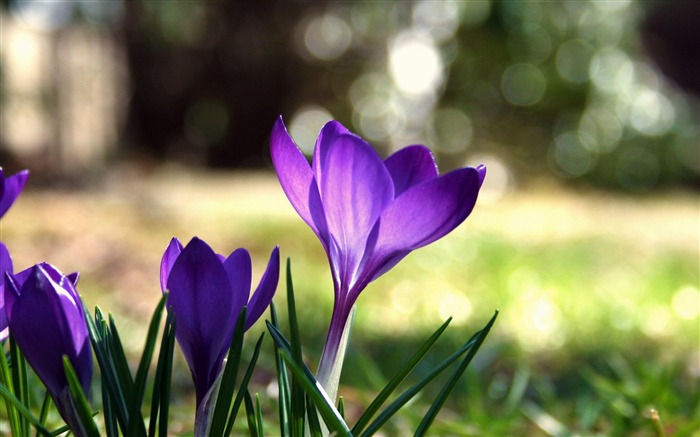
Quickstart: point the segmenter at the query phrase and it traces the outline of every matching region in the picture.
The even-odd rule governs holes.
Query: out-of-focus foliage
[[[698,181],[699,114],[697,102],[674,87],[659,73],[641,47],[640,27],[646,13],[653,13],[652,5],[632,2],[419,2],[365,2],[349,5],[330,5],[300,24],[299,51],[327,67],[326,88],[315,96],[315,106],[298,109],[292,121],[292,134],[302,130],[310,139],[318,123],[331,115],[352,121],[356,129],[371,140],[392,149],[419,140],[431,145],[444,166],[452,167],[486,160],[501,185],[507,185],[512,175],[529,178],[550,172],[565,179],[583,180],[642,193],[662,184]],[[326,100],[334,91],[341,103]],[[348,79],[348,64],[356,68]]]
[[[693,2],[533,2],[499,1],[437,2],[424,0],[373,2],[265,2],[264,7],[252,2],[158,2],[138,0],[130,2],[10,2],[8,20],[39,31],[46,42],[57,41],[48,63],[77,62],[62,54],[76,28],[83,29],[82,39],[101,37],[115,44],[114,57],[127,73],[124,79],[112,71],[102,87],[116,113],[101,115],[123,121],[83,139],[77,134],[91,128],[77,123],[83,116],[37,117],[53,128],[27,129],[13,117],[27,116],[32,100],[45,112],[59,112],[71,101],[70,68],[55,68],[54,84],[40,92],[19,94],[12,80],[14,67],[3,68],[3,97],[7,105],[3,145],[28,160],[30,145],[16,146],[15,130],[47,144],[34,147],[33,156],[54,144],[82,142],[99,146],[98,136],[119,130],[108,138],[122,150],[150,150],[157,158],[210,166],[259,166],[265,163],[269,127],[277,114],[283,114],[300,146],[310,149],[322,123],[334,117],[372,142],[383,154],[418,141],[433,148],[443,169],[483,162],[489,166],[489,186],[502,190],[518,182],[549,175],[642,193],[663,185],[697,185],[700,179],[698,100],[671,84],[655,65],[643,43],[647,22],[665,9],[683,9],[682,18],[700,14]],[[683,62],[683,51],[659,61],[667,67],[669,60],[692,82],[693,61]],[[20,63],[13,51],[15,38],[8,38],[5,63]],[[663,23],[671,33],[682,24],[670,19]],[[90,93],[79,100],[89,108]],[[685,34],[679,30],[674,47]]]

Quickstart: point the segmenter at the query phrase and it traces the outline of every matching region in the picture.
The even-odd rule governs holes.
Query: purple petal
[[[5,273],[12,273],[12,258],[10,257],[10,253],[7,249],[4,244],[0,243],[0,341],[5,340],[10,334],[7,323],[7,315],[5,311]]]
[[[356,136],[348,135],[340,135],[328,149],[325,163],[323,183],[320,188],[329,231],[331,237],[330,256],[338,283],[348,285],[352,282],[363,253],[369,233],[383,210],[395,198],[392,179],[383,162],[371,146]]]
[[[168,277],[167,288],[170,292],[168,300],[169,309],[175,314],[176,337],[191,370],[195,384],[198,405],[215,380],[221,368],[224,356],[229,346],[233,328],[234,315],[232,311],[232,294],[228,275],[218,257],[208,245],[197,238],[193,238],[183,250],[173,265]]]
[[[317,185],[321,186],[322,177],[328,152],[330,148],[341,135],[348,134],[353,135],[342,124],[334,120],[326,123],[320,132],[315,145],[313,156],[312,165],[313,173],[316,179]]]
[[[303,154],[289,135],[280,116],[275,123],[271,136],[271,155],[277,175],[284,192],[297,212],[324,243],[326,238],[326,225],[317,185],[310,166]]]
[[[479,187],[481,187],[485,178],[487,170],[486,171],[486,166],[482,164],[482,165],[477,166],[476,169],[478,173],[479,177]]]
[[[0,241],[0,342],[9,336],[8,323],[5,308],[4,286],[5,282],[5,274],[6,272],[11,274],[13,271],[13,267],[11,258],[9,252],[5,246]]]
[[[177,238],[172,238],[162,257],[160,272],[160,279],[162,292],[165,293],[167,289],[167,283],[170,272],[175,261],[182,251],[183,247]]]
[[[419,145],[414,145],[400,149],[385,160],[385,164],[392,177],[394,183],[395,197],[397,197],[402,193],[413,186],[438,176],[438,169],[431,151],[427,147]]]
[[[240,248],[235,251],[224,261],[223,265],[228,275],[230,284],[230,292],[232,295],[232,306],[231,311],[234,316],[234,320],[231,326],[235,327],[240,313],[243,307],[247,305],[250,293],[252,280],[252,264],[250,254],[246,249]]]
[[[7,296],[11,309],[8,313],[10,330],[29,363],[54,397],[58,397],[67,384],[62,363],[62,355],[68,356],[86,393],[92,376],[92,360],[87,327],[81,301],[77,299],[78,293],[65,278],[61,281],[68,288],[64,288],[52,279],[52,274],[45,270],[40,264],[30,269],[23,284],[17,280],[17,275],[6,283],[10,292]]]
[[[265,272],[262,277],[258,286],[248,303],[245,330],[249,329],[259,318],[269,306],[277,288],[279,277],[279,245],[273,249]]]
[[[371,257],[366,260],[363,268],[371,281],[394,265],[410,251],[426,245],[444,236],[464,221],[471,212],[475,204],[480,186],[480,174],[475,168],[460,169],[413,187],[400,196],[386,208],[379,219],[377,239]]]
[[[14,202],[19,195],[27,180],[29,172],[24,170],[2,180],[4,177],[0,169],[0,180],[3,184],[3,190],[0,194],[0,218],[4,215]]]

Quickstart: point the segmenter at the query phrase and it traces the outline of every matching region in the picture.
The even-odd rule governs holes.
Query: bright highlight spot
[[[419,96],[432,93],[441,85],[443,78],[443,64],[439,53],[432,40],[412,33],[404,33],[395,38],[391,43],[389,49],[389,70],[392,78],[398,89],[407,94]]]
[[[546,80],[543,74],[535,65],[526,63],[520,63],[509,66],[504,72],[501,81],[501,88],[504,96],[508,101],[514,105],[523,107],[532,106],[540,102],[546,90]]]
[[[350,45],[352,41],[352,31],[345,21],[333,15],[328,14],[311,20],[307,26],[304,33],[304,43],[307,50],[312,56],[322,60],[331,60],[336,59],[343,55]]]
[[[313,151],[318,134],[323,126],[334,117],[324,108],[320,106],[305,106],[297,110],[294,114],[289,125],[290,134],[295,140],[300,149],[307,155],[311,155]]]
[[[471,142],[472,132],[472,124],[470,118],[460,110],[455,108],[442,108],[435,111],[429,125],[429,137],[431,142],[441,151],[445,153],[457,153],[465,150]]]
[[[672,299],[672,307],[675,313],[681,318],[685,320],[692,320],[698,318],[700,315],[700,289],[687,285],[678,290],[674,295]]]
[[[472,305],[470,300],[465,294],[455,291],[450,290],[445,292],[439,297],[438,306],[439,315],[441,320],[445,320],[450,317],[452,317],[455,324],[464,324],[469,318],[472,312]]]
[[[479,194],[479,203],[493,203],[497,201],[507,194],[512,188],[514,183],[512,174],[505,163],[500,159],[493,155],[478,155],[470,158],[468,165],[478,163],[486,165],[487,169],[487,177],[484,181]]]

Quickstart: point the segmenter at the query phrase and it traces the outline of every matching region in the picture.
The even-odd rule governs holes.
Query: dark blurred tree
[[[648,10],[641,27],[642,38],[645,46],[653,59],[665,75],[669,77],[683,89],[700,97],[700,2],[684,0],[659,2]]]
[[[125,1],[122,28],[132,91],[128,106],[125,142],[132,150],[146,150],[155,157],[199,163],[211,167],[257,167],[263,165],[267,147],[266,141],[273,121],[287,107],[289,91],[294,89],[293,78],[287,73],[302,61],[287,47],[295,25],[309,4],[293,2],[259,2],[210,0],[198,2],[147,2],[140,0]]]

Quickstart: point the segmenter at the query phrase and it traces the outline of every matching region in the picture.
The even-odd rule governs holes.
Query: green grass
[[[450,315],[455,319],[432,352],[436,363],[483,326],[497,308],[501,315],[467,374],[432,428],[434,435],[480,436],[521,435],[546,436],[585,435],[657,436],[649,411],[656,408],[668,436],[700,435],[700,370],[698,216],[697,198],[693,194],[667,193],[660,197],[629,198],[600,193],[576,193],[541,189],[514,193],[495,203],[480,203],[465,224],[436,244],[416,251],[365,290],[358,301],[358,311],[340,390],[348,417],[355,417],[413,350]],[[100,187],[88,192],[26,192],[2,222],[2,236],[19,270],[44,259],[67,271],[81,271],[79,289],[89,306],[97,304],[115,314],[128,353],[141,349],[148,318],[159,297],[158,268],[162,252],[173,235],[185,240],[196,234],[222,253],[244,246],[253,254],[254,276],[259,277],[272,247],[279,243],[283,257],[291,257],[305,357],[313,369],[320,355],[332,304],[332,287],[325,255],[312,232],[295,215],[271,175],[218,175],[162,173],[151,179],[126,180],[114,187]],[[178,397],[172,408],[172,432],[179,434],[191,431],[193,390],[184,360],[176,350],[173,391]],[[274,436],[276,407],[265,391],[274,373],[271,342],[267,338],[254,381],[270,424],[265,428]],[[414,402],[387,427],[385,435],[402,435],[417,426],[437,389]],[[284,292],[276,296],[277,308],[284,308]],[[240,415],[237,430],[245,430],[245,419]],[[244,349],[249,356],[253,345],[251,339]],[[252,331],[265,329],[259,323]]]

